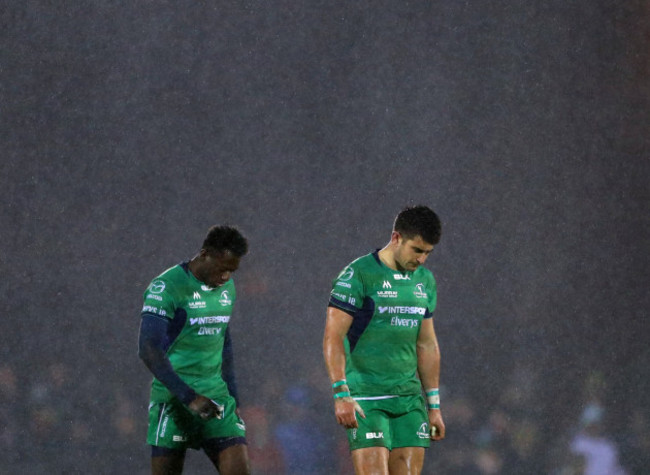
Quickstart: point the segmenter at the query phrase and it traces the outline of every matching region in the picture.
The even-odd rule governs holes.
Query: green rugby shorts
[[[194,415],[179,401],[175,399],[170,402],[158,403],[152,402],[149,407],[149,424],[146,442],[150,445],[175,449],[185,449],[190,448],[199,449],[205,440],[217,438],[244,437],[246,432],[243,420],[235,413],[236,405],[233,397],[229,396],[226,401],[218,401],[225,406],[223,419],[213,418],[209,420],[204,420]]]
[[[404,396],[374,400],[357,400],[366,415],[365,419],[357,414],[358,428],[346,430],[351,451],[362,448],[373,447],[385,447],[390,450],[402,447],[429,447],[430,443],[428,415],[425,406],[424,398],[420,395],[415,396]]]

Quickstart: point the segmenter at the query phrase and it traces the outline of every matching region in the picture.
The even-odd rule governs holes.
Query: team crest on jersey
[[[219,300],[220,304],[223,306],[231,305],[232,301],[229,296],[229,292],[225,289],[221,294]]]
[[[415,285],[416,289],[414,292],[414,295],[419,298],[425,298],[425,300],[428,296],[425,290],[424,284],[423,283],[419,283]]]
[[[163,292],[165,288],[165,282],[164,282],[160,280],[155,280],[157,281],[152,282],[149,288],[149,291],[154,294],[158,294]]]
[[[348,266],[341,272],[337,278],[339,280],[343,281],[347,281],[351,279],[353,277],[354,273],[354,269]]]

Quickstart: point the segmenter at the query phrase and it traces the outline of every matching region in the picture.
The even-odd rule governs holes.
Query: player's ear
[[[392,244],[396,245],[400,243],[402,239],[402,235],[398,232],[396,231],[392,231],[391,238],[391,244]]]

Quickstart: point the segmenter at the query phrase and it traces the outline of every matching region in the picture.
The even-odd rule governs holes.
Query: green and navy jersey
[[[222,376],[222,356],[227,327],[231,317],[236,296],[235,287],[232,279],[217,288],[212,288],[197,279],[187,267],[187,262],[170,268],[153,280],[145,292],[142,314],[171,320],[166,345],[166,353],[175,371],[183,381],[198,393],[208,397],[217,399],[228,394],[227,386]],[[161,382],[154,378],[150,398],[154,402],[165,402],[171,400],[173,396]]]
[[[345,339],[346,363],[346,379],[353,397],[371,397],[416,395],[421,393],[421,384],[417,376],[417,360],[416,343],[423,320],[431,317],[436,305],[436,284],[432,272],[421,266],[413,272],[402,272],[391,269],[379,260],[378,251],[357,259],[347,266],[332,283],[329,305],[340,309],[354,317]]]

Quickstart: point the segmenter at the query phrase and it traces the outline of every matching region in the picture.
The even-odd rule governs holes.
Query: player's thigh
[[[178,475],[182,474],[186,450],[167,449],[156,447],[152,449],[151,470],[152,475]]]
[[[247,447],[241,440],[238,443],[219,450],[205,448],[206,453],[217,469],[220,475],[246,475],[250,474],[250,466]]]
[[[389,475],[389,470],[388,462],[389,460],[389,450],[385,447],[369,447],[357,449],[352,451],[352,459],[356,475]]]
[[[388,463],[389,467],[389,471],[391,475],[420,475],[423,466],[425,449],[422,447],[402,447],[393,449],[390,454]]]

